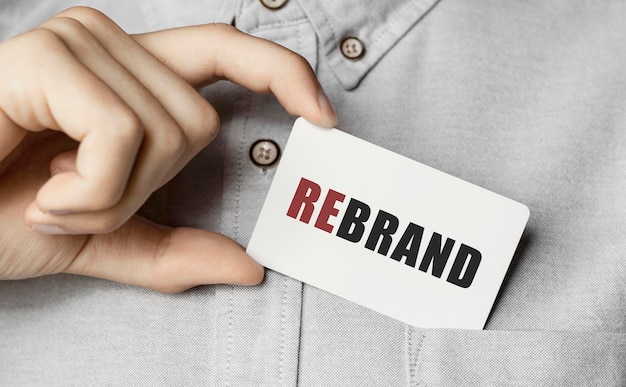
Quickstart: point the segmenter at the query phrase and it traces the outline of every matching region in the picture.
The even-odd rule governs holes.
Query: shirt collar
[[[300,0],[301,6],[316,31],[321,47],[321,59],[325,60],[343,87],[349,90],[355,88],[367,74],[409,29],[414,26],[439,0],[379,0],[354,2],[349,2],[333,0]],[[356,60],[348,59],[341,54],[340,43],[345,37],[356,37],[362,42],[365,49],[364,55]]]

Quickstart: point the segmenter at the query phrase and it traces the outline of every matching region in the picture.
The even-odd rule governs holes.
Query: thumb
[[[172,293],[180,292],[198,285],[224,283],[243,285],[254,285],[260,283],[264,276],[264,268],[247,255],[242,247],[230,239],[222,235],[207,231],[189,228],[173,228],[157,225],[145,219],[135,216],[122,227],[112,233],[92,235],[85,245],[65,271],[69,273],[90,276],[153,289],[161,292]]]

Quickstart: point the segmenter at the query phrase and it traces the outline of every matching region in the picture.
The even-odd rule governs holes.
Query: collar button
[[[288,1],[289,0],[260,0],[263,5],[267,8],[272,10],[276,10],[284,6]]]
[[[343,39],[340,45],[341,52],[343,55],[345,57],[352,60],[358,60],[363,56],[365,52],[365,48],[362,42],[358,38],[354,37],[347,37]]]

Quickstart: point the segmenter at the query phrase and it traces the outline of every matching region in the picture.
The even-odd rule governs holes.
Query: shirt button
[[[274,165],[278,161],[280,154],[280,149],[277,143],[271,140],[265,139],[261,139],[254,142],[250,149],[250,157],[252,162],[256,165],[263,168],[270,167]]]
[[[282,7],[286,4],[288,0],[260,0],[261,2],[266,8],[274,10],[278,9]]]
[[[347,37],[341,42],[340,47],[342,54],[347,58],[353,60],[359,59],[364,55],[365,49],[361,41],[354,37]]]

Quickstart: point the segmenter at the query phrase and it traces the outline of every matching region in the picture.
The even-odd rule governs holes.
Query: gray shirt
[[[179,295],[167,295],[102,280],[62,275],[30,280],[0,282],[0,385],[204,385],[227,386],[428,385],[625,385],[626,381],[626,75],[626,3],[619,1],[555,1],[446,0],[354,1],[290,0],[279,10],[267,9],[259,0],[174,2],[145,0],[129,2],[86,2],[104,11],[130,32],[218,21],[234,23],[239,29],[277,42],[303,55],[312,64],[338,112],[342,130],[528,205],[532,216],[484,331],[428,330],[412,327],[271,271],[257,287],[217,286],[198,287]],[[201,91],[221,114],[222,128],[219,137],[148,203],[142,213],[163,223],[208,228],[247,244],[275,170],[256,167],[249,157],[249,147],[259,138],[269,138],[284,146],[293,120],[270,95],[257,95],[222,81]],[[4,1],[0,6],[0,32],[5,38],[35,25],[74,1]],[[358,59],[345,58],[340,43],[347,37],[358,37],[365,51]],[[425,294],[416,294],[414,309]]]

